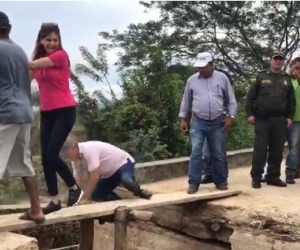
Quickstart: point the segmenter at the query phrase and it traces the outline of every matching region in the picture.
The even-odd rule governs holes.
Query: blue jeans
[[[212,175],[211,167],[212,168],[211,162],[211,158],[209,144],[208,146],[207,140],[205,140],[203,152],[204,168],[204,175],[209,176],[210,176],[214,179]],[[227,175],[227,179],[228,177],[228,172],[229,172],[228,168],[227,153],[225,149],[225,163]]]
[[[93,201],[106,201],[110,198],[107,197],[115,196],[116,195],[112,192],[116,187],[122,183],[123,183],[126,188],[129,189],[128,186],[134,186],[138,185],[138,184],[135,179],[134,175],[135,163],[130,161],[129,158],[127,162],[119,168],[113,175],[108,178],[105,178],[101,177],[97,183],[91,197]]]
[[[297,169],[299,158],[300,137],[300,122],[295,121],[291,127],[287,129],[287,139],[288,143],[289,151],[286,161],[286,176],[293,176],[297,173]]]
[[[189,184],[193,184],[199,186],[201,181],[203,166],[204,163],[203,158],[203,153],[204,143],[206,138],[210,146],[211,158],[211,171],[214,178],[214,183],[217,185],[227,182],[226,159],[225,150],[226,138],[226,132],[222,131],[224,125],[223,121],[226,116],[222,115],[214,120],[210,121],[204,120],[200,118],[196,117],[193,122],[191,128],[190,133],[192,144],[192,152],[190,158],[188,175],[189,177]]]

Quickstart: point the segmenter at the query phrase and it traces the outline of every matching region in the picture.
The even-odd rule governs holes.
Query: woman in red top
[[[45,215],[61,209],[61,203],[58,197],[57,177],[56,173],[59,174],[69,188],[68,207],[77,204],[80,200],[83,194],[66,163],[61,159],[59,154],[62,147],[72,129],[76,119],[76,102],[70,90],[69,82],[70,72],[70,66],[68,54],[62,47],[60,32],[59,28],[57,24],[42,24],[41,28],[39,32],[33,56],[33,60],[29,63],[29,67],[32,72],[32,76],[37,82],[40,90],[41,110],[40,137],[41,143],[42,163],[44,171],[45,179],[49,195],[51,199],[50,203],[43,209]]]

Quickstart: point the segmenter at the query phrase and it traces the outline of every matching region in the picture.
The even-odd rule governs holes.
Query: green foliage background
[[[112,89],[110,97],[99,91],[90,96],[83,88],[79,88],[78,93],[80,97],[79,116],[79,121],[85,129],[86,138],[90,140],[100,140],[109,142],[119,146],[134,155],[139,162],[150,161],[184,156],[188,156],[190,152],[190,138],[180,135],[178,112],[187,78],[195,72],[192,67],[181,64],[173,64],[166,53],[156,47],[149,55],[147,64],[131,69],[122,70],[121,75],[120,86],[122,90],[122,97],[117,98]],[[246,123],[246,119],[243,112],[243,104],[239,103],[239,112],[235,125],[229,133],[228,146],[228,150],[234,150],[242,148],[248,148],[252,146],[253,134],[253,128]],[[106,55],[101,51],[105,49],[100,45],[94,57],[86,48],[82,48],[83,57],[98,63],[100,63],[83,71],[83,65],[76,65],[76,74],[83,75],[91,78],[98,74],[103,74],[101,63],[96,59],[100,50],[102,58]],[[101,104],[101,109],[95,109],[90,105],[94,100]],[[245,95],[245,89],[237,88],[238,95]],[[76,77],[73,82],[78,81]],[[93,65],[89,61],[88,65]]]

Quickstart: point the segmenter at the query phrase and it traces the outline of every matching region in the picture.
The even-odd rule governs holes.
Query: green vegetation
[[[116,144],[132,153],[140,161],[146,161],[183,156],[188,156],[190,151],[190,143],[189,138],[180,136],[178,113],[180,103],[186,80],[195,70],[190,66],[197,53],[201,51],[211,51],[215,55],[217,67],[227,70],[232,74],[234,80],[237,99],[239,103],[239,112],[234,128],[229,132],[228,150],[233,150],[251,147],[253,139],[253,128],[246,123],[243,105],[243,99],[247,90],[248,78],[259,69],[268,67],[268,60],[274,48],[281,48],[287,56],[286,68],[299,43],[299,33],[296,25],[300,20],[299,14],[300,6],[299,2],[263,2],[258,5],[254,2],[161,2],[141,3],[147,9],[155,8],[161,11],[160,20],[137,24],[130,24],[127,30],[120,32],[115,30],[111,32],[103,31],[98,34],[106,41],[98,45],[98,49],[94,55],[84,47],[80,48],[85,64],[76,65],[73,80],[77,85],[81,103],[79,111],[80,121],[84,128],[88,139],[98,139]],[[112,49],[121,50],[117,64],[120,77],[119,85],[122,90],[122,97],[118,98],[112,89],[115,84],[108,81],[108,67],[106,53]],[[106,86],[109,90],[109,95],[102,91],[96,91],[93,95],[89,95],[85,92],[81,81],[82,77],[86,77],[97,82],[100,88]],[[104,107],[100,110],[95,112],[89,105],[93,97]]]

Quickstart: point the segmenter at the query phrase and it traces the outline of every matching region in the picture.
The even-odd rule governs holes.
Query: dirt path
[[[227,207],[234,207],[243,209],[252,213],[255,212],[259,212],[263,214],[269,214],[278,215],[278,219],[282,218],[285,222],[290,216],[294,217],[292,222],[300,225],[300,211],[299,207],[300,201],[300,181],[294,185],[290,185],[286,188],[273,187],[263,184],[262,189],[255,189],[251,188],[250,177],[249,173],[251,169],[248,167],[230,170],[229,185],[229,189],[241,190],[243,192],[241,195],[230,198],[210,202],[211,204],[224,206]],[[183,177],[144,185],[144,187],[156,192],[160,192],[165,193],[183,190],[187,189],[187,178]],[[202,185],[199,191],[207,189],[214,189],[214,185],[212,183],[207,185]]]
[[[300,225],[300,211],[299,207],[300,201],[300,179],[296,185],[290,185],[286,188],[283,188],[268,186],[264,184],[261,189],[256,190],[251,188],[249,175],[250,169],[249,167],[230,170],[229,185],[229,189],[241,190],[243,193],[238,196],[226,199],[218,200],[209,203],[211,204],[223,206],[228,208],[233,207],[242,209],[252,214],[254,213],[258,213],[262,215],[267,215],[271,213],[273,217],[275,216],[279,221]],[[143,187],[158,193],[169,193],[184,190],[187,188],[187,177],[183,177],[143,185]],[[28,207],[28,201],[24,200],[18,204],[10,205],[0,205],[0,210],[14,208],[24,208]],[[202,185],[199,191],[207,189],[216,189],[212,183],[207,185]],[[47,199],[43,197],[42,201],[45,205]]]
[[[297,180],[298,184],[290,185],[286,188],[273,187],[263,184],[262,188],[258,190],[251,188],[250,167],[244,167],[230,170],[229,185],[229,189],[240,190],[244,193],[237,196],[225,199],[217,200],[210,202],[199,209],[199,204],[196,210],[192,215],[185,214],[185,210],[181,213],[186,217],[182,220],[189,221],[186,225],[185,233],[195,237],[202,238],[202,235],[192,235],[196,232],[201,233],[199,225],[197,223],[197,230],[189,229],[193,222],[197,220],[204,225],[208,221],[212,221],[216,220],[216,223],[223,223],[235,229],[234,230],[231,240],[253,242],[253,249],[249,244],[248,250],[290,249],[288,250],[300,249],[300,244],[286,242],[300,242],[300,211],[299,207],[300,201],[300,180]],[[183,177],[144,185],[142,187],[158,193],[170,193],[187,189],[187,177]],[[172,208],[162,208],[161,213],[169,215],[170,219],[166,219],[160,224],[168,224],[171,220],[175,220],[179,214]],[[0,209],[10,209],[24,207],[28,207],[28,202],[24,201],[20,204],[16,205],[0,205]],[[210,190],[216,189],[212,183],[208,185],[202,185],[199,191]],[[273,248],[284,240],[285,247]],[[295,249],[290,245],[286,249],[286,244],[297,244]],[[265,245],[261,248],[257,248],[263,241]],[[245,249],[243,248],[232,248],[235,249]],[[284,172],[284,164],[282,169]],[[246,230],[240,231],[236,229]],[[257,239],[258,243],[254,243]],[[283,179],[286,176],[282,175]]]

